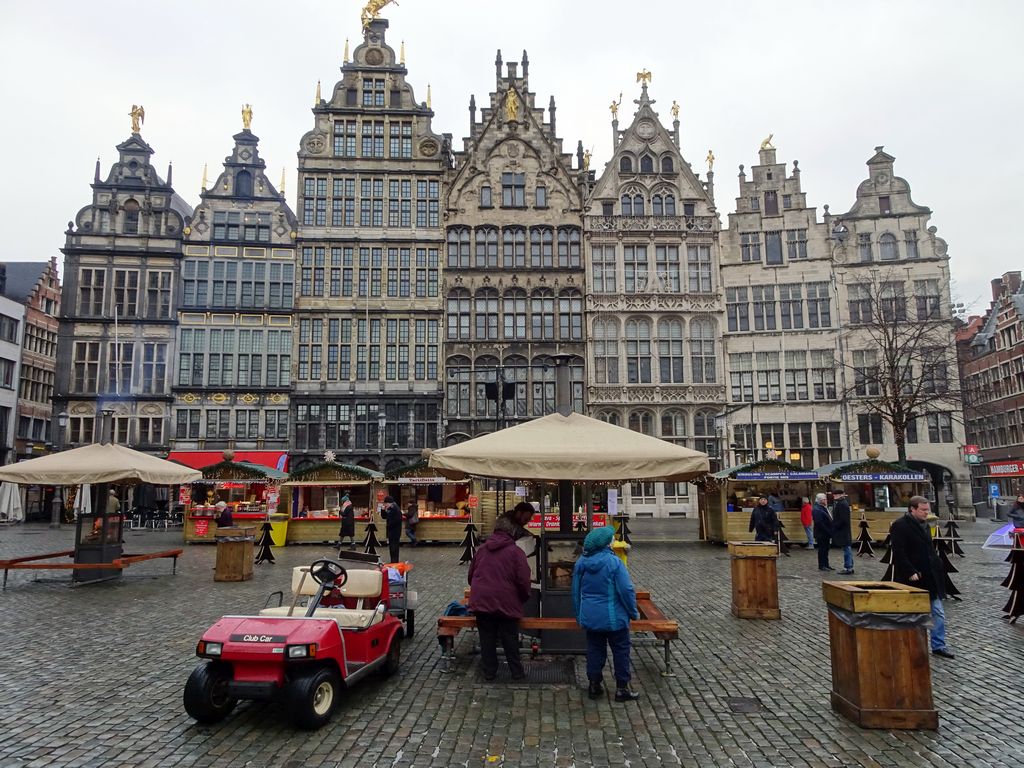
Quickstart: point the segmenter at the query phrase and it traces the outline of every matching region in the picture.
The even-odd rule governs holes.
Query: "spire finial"
[[[206,191],[208,184],[208,172],[207,163],[204,163],[201,185],[201,191]]]
[[[430,109],[432,100],[431,89],[431,85],[432,84],[428,83],[426,103],[427,108]]]
[[[343,63],[348,63],[350,54],[349,53],[349,40],[350,39],[346,38],[344,48],[343,59]]]
[[[285,184],[286,180],[285,173],[285,169],[283,166],[282,169],[280,183],[279,188],[279,192],[283,197],[285,194]]]
[[[406,62],[405,47],[403,39],[400,46],[400,64],[404,66]]]
[[[321,95],[321,82],[319,79],[317,82],[315,97],[314,106],[319,106],[322,100]]]

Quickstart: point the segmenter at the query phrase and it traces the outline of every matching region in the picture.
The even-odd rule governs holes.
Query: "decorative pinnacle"
[[[400,46],[400,64],[405,66],[406,61],[405,50],[404,39]]]
[[[429,82],[428,85],[426,103],[427,108],[430,109],[432,100],[431,89],[431,85]]]
[[[344,48],[343,59],[343,63],[348,63],[350,58],[349,49],[349,40],[350,39],[346,38]]]
[[[282,167],[281,178],[280,180],[279,191],[282,196],[285,194],[285,184],[286,180],[285,173],[285,169],[286,168]]]
[[[208,185],[207,165],[205,162],[204,164],[201,185],[201,191],[205,191],[207,189]]]
[[[314,106],[318,106],[322,100],[321,95],[321,82],[319,79],[317,82],[315,97]]]

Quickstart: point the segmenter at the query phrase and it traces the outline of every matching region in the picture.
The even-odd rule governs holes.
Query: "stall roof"
[[[286,471],[288,463],[288,453],[280,451],[254,451],[236,450],[229,454],[233,461],[258,465],[281,471]],[[201,469],[224,460],[224,451],[171,451],[168,455],[168,459],[195,469]]]
[[[767,459],[757,462],[752,462],[721,470],[710,476],[718,480],[731,479],[737,479],[737,474],[762,474],[767,476],[763,478],[748,478],[752,480],[762,479],[767,480],[812,480],[818,477],[814,470],[807,470],[787,462],[775,459]],[[802,475],[802,477],[791,478],[786,476],[795,474]]]
[[[565,415],[555,413],[454,445],[433,451],[428,460],[430,467],[453,480],[476,476],[525,480],[568,480],[602,482],[626,482],[638,480],[688,481],[708,473],[709,462],[706,454],[576,413]]]
[[[365,485],[384,477],[381,473],[355,465],[341,463],[334,461],[325,461],[292,473],[287,481],[281,485],[286,486],[320,486]]]
[[[429,467],[427,459],[422,459],[412,464],[407,465],[388,472],[384,475],[385,482],[392,482],[396,484],[455,484],[469,482],[465,480],[453,480],[439,475],[433,468]]]
[[[927,479],[925,473],[900,464],[872,459],[865,460],[852,460],[836,462],[820,467],[815,470],[822,479],[829,478],[837,482],[908,482],[923,481]]]
[[[264,482],[268,480],[275,481],[283,480],[288,478],[288,474],[269,467],[244,461],[235,462],[227,460],[201,468],[202,480],[209,481]]]

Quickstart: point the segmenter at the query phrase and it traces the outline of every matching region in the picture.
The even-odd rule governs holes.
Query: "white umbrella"
[[[1014,527],[1013,523],[1008,523],[991,534],[983,545],[982,549],[1008,549],[1013,547],[1013,535]]]
[[[24,518],[24,513],[21,500],[20,488],[16,484],[10,483],[0,484],[0,521],[12,523],[21,522]]]
[[[20,484],[67,485],[106,483],[144,482],[160,485],[179,485],[201,479],[202,475],[200,471],[115,444],[93,444],[0,467],[0,480]]]

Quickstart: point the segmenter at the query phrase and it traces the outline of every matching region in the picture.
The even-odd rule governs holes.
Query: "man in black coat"
[[[933,545],[930,531],[926,522],[930,511],[930,502],[922,496],[915,496],[910,499],[908,513],[893,523],[890,530],[894,581],[927,590],[930,594],[933,625],[930,632],[930,642],[932,653],[937,656],[951,659],[955,656],[947,648],[945,634],[945,616],[942,600],[946,597],[944,571]]]
[[[851,508],[845,493],[844,489],[838,489],[833,491],[834,504],[832,510],[833,529],[832,540],[833,546],[843,547],[843,555],[844,567],[840,574],[847,575],[854,573],[854,567],[852,545],[851,518]]]
[[[757,504],[752,511],[749,524],[749,531],[755,533],[755,542],[775,542],[775,537],[778,530],[778,515],[770,505],[767,497],[760,496]]]
[[[832,517],[826,505],[826,494],[818,493],[812,506],[813,534],[818,556],[818,567],[820,571],[828,571],[835,570],[829,566],[829,550],[831,545],[832,529]]]
[[[386,533],[389,550],[390,563],[399,562],[399,553],[402,533],[403,515],[399,506],[391,496],[386,496],[381,514],[386,522]]]

